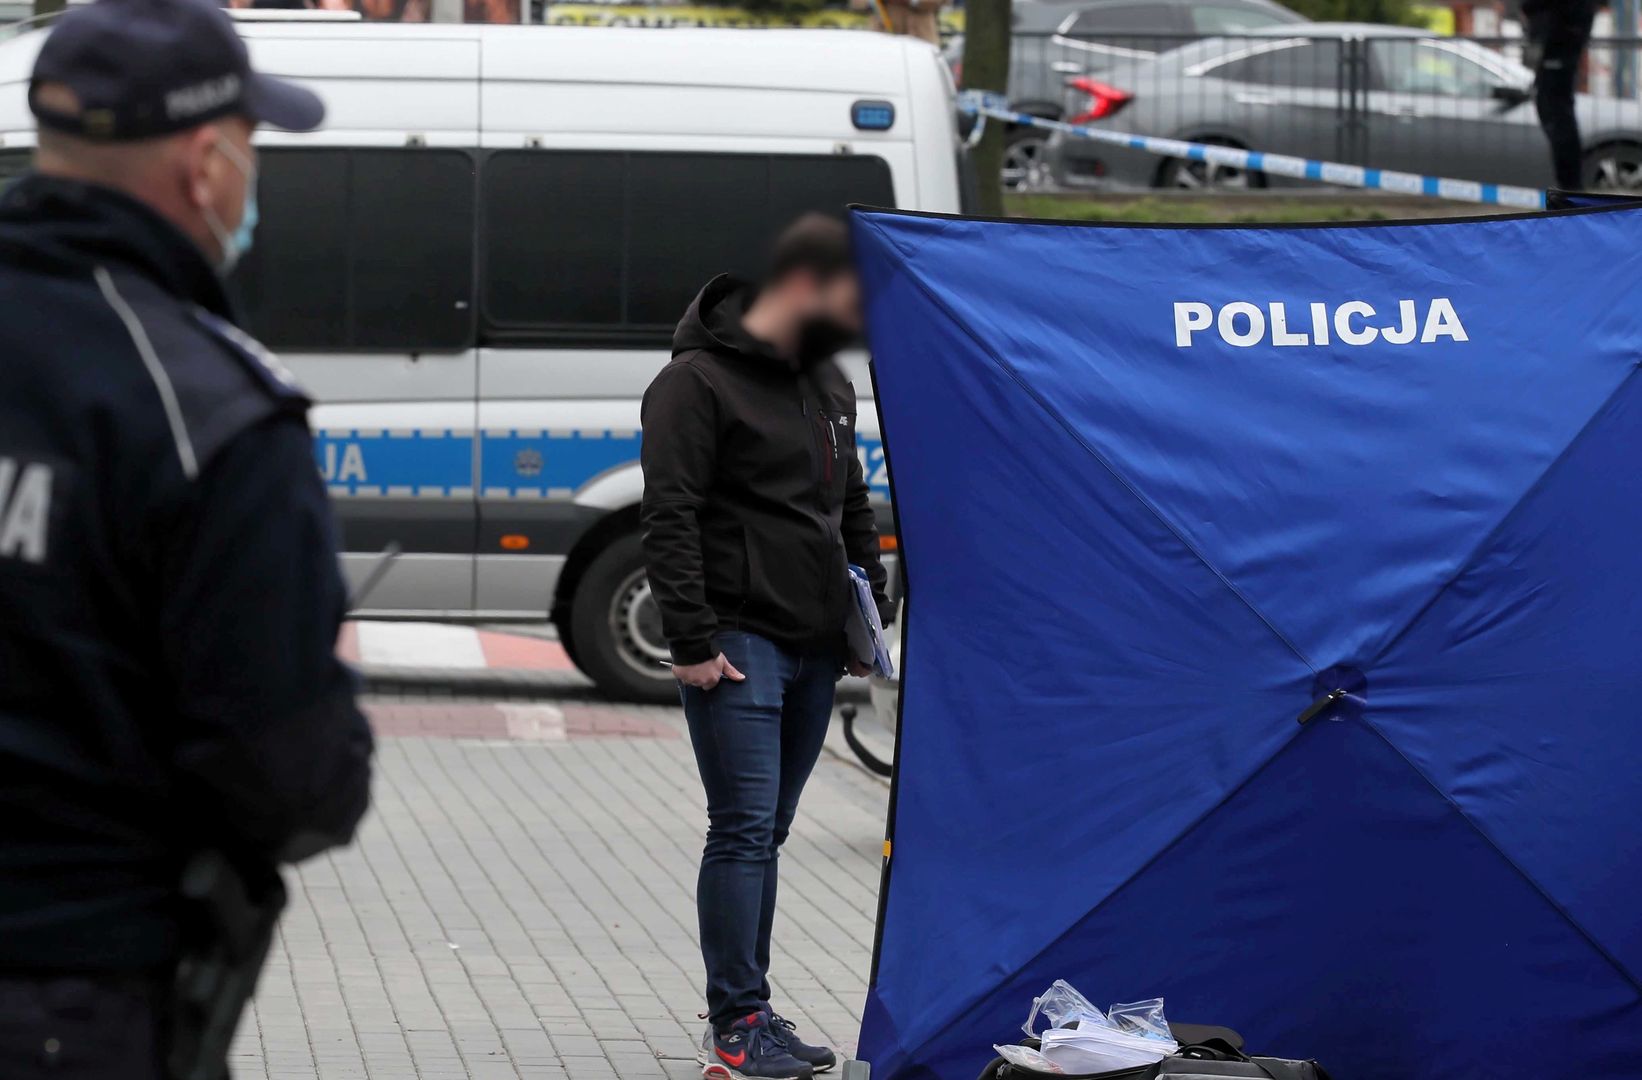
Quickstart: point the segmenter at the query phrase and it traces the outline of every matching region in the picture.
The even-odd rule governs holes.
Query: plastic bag
[[[1065,1070],[1047,1059],[1038,1050],[1018,1045],[994,1045],[997,1053],[1015,1067],[1035,1072],[1064,1075]]]
[[[1164,1014],[1164,1002],[1161,997],[1131,1003],[1111,1005],[1106,1015],[1113,1026],[1122,1031],[1173,1042],[1173,1035]]]
[[[1041,1037],[1041,1055],[1070,1074],[1095,1073],[1134,1068],[1153,1064],[1179,1049],[1173,1038],[1161,1039],[1131,1031],[1122,1031],[1107,1027],[1081,1026],[1074,1029],[1058,1028],[1046,1030]]]
[[[1035,1037],[1039,1033],[1033,1028],[1040,1012],[1048,1022],[1048,1028],[1063,1028],[1075,1025],[1109,1028],[1115,1027],[1101,1011],[1064,980],[1056,980],[1042,995],[1034,998],[1032,1009],[1023,1027],[1026,1034]]]
[[[1040,1038],[1041,1053],[1019,1048],[995,1047],[1010,1062],[1029,1069],[1079,1074],[1126,1069],[1149,1065],[1178,1050],[1164,1014],[1164,1003],[1162,998],[1113,1005],[1105,1014],[1064,980],[1058,980],[1036,999],[1023,1029],[1028,1035]],[[1041,1013],[1048,1026],[1040,1033],[1033,1029]]]

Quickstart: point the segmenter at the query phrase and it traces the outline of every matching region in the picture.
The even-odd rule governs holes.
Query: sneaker
[[[792,1056],[773,1036],[768,1013],[759,1010],[732,1024],[726,1031],[711,1033],[711,1045],[703,1047],[708,1059],[701,1073],[706,1080],[812,1080],[813,1070],[809,1065]]]
[[[796,1024],[773,1012],[770,1017],[770,1031],[773,1039],[793,1057],[810,1066],[815,1073],[825,1072],[836,1066],[836,1056],[830,1048],[807,1044],[796,1036]]]

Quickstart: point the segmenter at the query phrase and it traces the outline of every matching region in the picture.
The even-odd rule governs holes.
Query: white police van
[[[935,49],[910,39],[847,31],[415,26],[284,19],[241,24],[259,69],[308,82],[328,103],[327,125],[313,135],[259,134],[261,223],[253,253],[237,276],[252,330],[284,358],[315,398],[316,453],[341,521],[348,574],[357,582],[391,544],[404,552],[366,600],[362,617],[477,621],[553,620],[573,661],[610,693],[662,701],[675,694],[638,547],[639,396],[668,356],[671,330],[699,286],[721,270],[755,272],[774,232],[804,210],[840,211],[850,202],[952,212],[959,210],[959,155],[951,80]],[[0,166],[24,168],[32,138],[24,92],[39,33],[0,45]],[[888,534],[887,485],[874,410],[862,408],[858,443]],[[859,394],[871,397],[862,356],[853,373]]]

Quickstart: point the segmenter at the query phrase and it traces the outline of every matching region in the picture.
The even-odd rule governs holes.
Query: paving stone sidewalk
[[[538,715],[484,701],[403,702],[377,698],[370,704],[381,736],[373,811],[353,848],[311,861],[291,876],[292,901],[255,1003],[234,1046],[233,1074],[241,1080],[528,1078],[583,1080],[697,1077],[701,974],[692,897],[704,825],[703,798],[678,710],[557,702]],[[785,854],[772,976],[778,1008],[811,1034],[853,1051],[869,967],[887,787],[829,753],[815,771]]]

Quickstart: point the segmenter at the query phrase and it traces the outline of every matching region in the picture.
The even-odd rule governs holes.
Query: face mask
[[[832,356],[856,343],[858,336],[856,332],[827,316],[818,316],[805,321],[800,329],[798,344],[798,356],[806,362]]]
[[[239,226],[232,234],[227,230],[216,213],[209,206],[204,209],[205,220],[219,244],[221,255],[217,268],[220,276],[227,277],[252,247],[254,232],[259,219],[257,196],[257,173],[252,163],[242,151],[224,138],[219,137],[214,147],[241,172],[246,181],[246,196]]]

